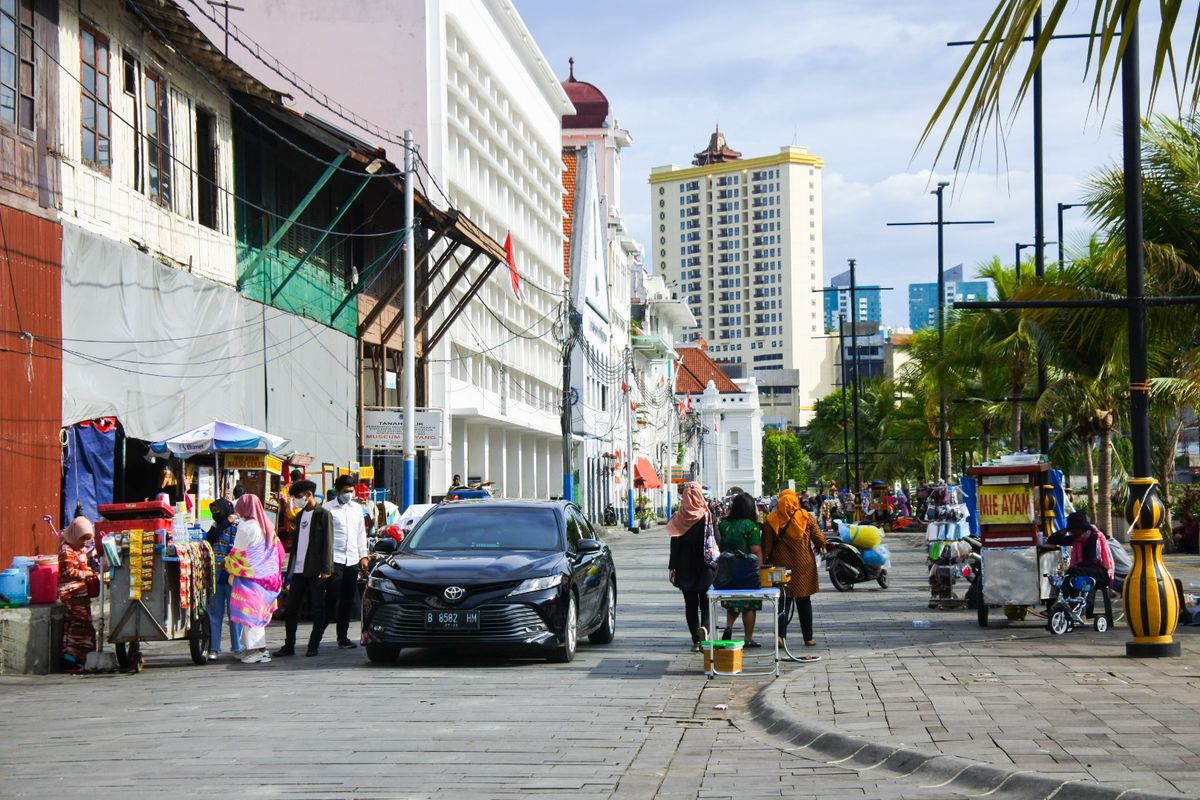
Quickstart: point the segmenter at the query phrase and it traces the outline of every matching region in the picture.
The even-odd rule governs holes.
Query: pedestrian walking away
[[[801,507],[799,499],[794,491],[786,490],[779,495],[776,509],[768,516],[763,529],[762,548],[767,564],[791,570],[791,578],[784,588],[783,602],[779,614],[779,636],[781,646],[786,638],[788,624],[793,613],[799,616],[802,633],[806,646],[815,646],[811,596],[819,591],[817,568],[817,556],[826,548],[826,540],[812,515]]]
[[[287,571],[291,582],[285,605],[285,644],[275,653],[276,657],[294,656],[297,629],[303,604],[307,598],[313,619],[306,655],[317,656],[327,622],[326,596],[327,586],[333,570],[333,520],[329,510],[317,502],[315,482],[304,480],[291,484],[289,491],[292,505],[300,509],[297,525],[297,533],[291,545]]]
[[[234,655],[240,658],[243,654],[241,624],[233,620],[231,599],[233,588],[229,575],[225,568],[225,561],[236,541],[237,527],[232,518],[235,512],[233,503],[221,497],[209,504],[213,523],[205,536],[213,550],[216,579],[214,590],[207,603],[207,610],[210,626],[210,645],[208,656],[209,661],[216,660],[221,651],[222,632],[228,619],[230,648]]]
[[[92,620],[91,599],[93,586],[98,594],[98,577],[88,558],[87,547],[94,538],[94,527],[86,517],[78,516],[62,531],[59,553],[58,597],[64,608],[64,619],[62,649],[63,672],[81,672],[84,666],[87,654],[97,649],[97,639]]]
[[[753,497],[744,492],[733,497],[728,514],[719,521],[720,547],[722,553],[733,552],[756,556],[759,563],[763,563],[763,554],[761,546],[761,530],[757,520],[757,509]],[[757,612],[762,606],[762,600],[745,600],[741,601],[723,601],[722,605],[728,613],[722,638],[731,639],[733,625],[740,612],[742,617],[747,648],[760,647],[759,643],[753,639]]]
[[[705,534],[709,511],[699,484],[690,481],[682,486],[680,506],[665,526],[670,537],[670,550],[668,578],[683,594],[687,624],[691,635],[693,651],[700,651],[700,641],[707,638],[710,622],[706,593],[711,585],[715,570],[705,559]]]
[[[339,476],[335,484],[337,495],[334,501],[325,505],[332,518],[333,528],[333,568],[326,591],[326,620],[336,620],[337,645],[345,649],[354,648],[358,645],[349,638],[350,619],[358,598],[358,578],[361,570],[365,570],[368,563],[368,552],[363,505],[355,500],[355,481],[350,475]]]

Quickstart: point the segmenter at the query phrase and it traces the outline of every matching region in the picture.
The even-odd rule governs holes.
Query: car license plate
[[[478,630],[480,626],[480,611],[425,611],[425,628],[432,630]]]

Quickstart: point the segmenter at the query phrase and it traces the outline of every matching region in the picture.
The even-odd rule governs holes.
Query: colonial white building
[[[783,146],[777,154],[746,159],[729,147],[719,129],[689,167],[671,165],[653,168],[650,177],[654,261],[668,280],[678,282],[680,294],[699,319],[700,329],[695,338],[706,339],[710,356],[719,361],[743,364],[747,375],[780,370],[798,370],[798,385],[794,387],[798,410],[792,424],[804,424],[811,416],[812,403],[829,390],[819,380],[825,348],[817,338],[824,331],[821,287],[823,280],[821,158],[798,146]]]
[[[709,355],[705,343],[679,344],[679,366],[675,387],[676,396],[683,404],[689,417],[686,460],[695,477],[716,496],[722,497],[736,487],[755,496],[761,495],[763,417],[756,378],[732,380]]]
[[[352,4],[297,0],[263,0],[236,14],[235,47],[243,39],[266,50],[270,66],[254,66],[259,73],[275,68],[293,82],[297,107],[315,112],[332,107],[325,95],[336,96],[342,124],[399,156],[401,131],[412,128],[420,153],[426,194],[435,204],[457,208],[499,243],[511,233],[522,287],[517,297],[502,264],[429,357],[428,404],[446,412],[446,447],[428,454],[430,490],[435,496],[453,476],[494,480],[497,494],[512,497],[543,497],[562,494],[560,406],[562,394],[561,345],[566,287],[563,270],[561,119],[574,109],[510,0],[359,0]],[[437,293],[446,277],[440,277],[429,290]],[[217,39],[220,29],[208,23],[209,33]],[[471,266],[472,277],[486,265]]]
[[[568,238],[565,262],[570,281],[572,309],[578,314],[578,341],[572,353],[572,413],[574,497],[591,519],[598,520],[609,503],[622,506],[612,498],[614,455],[626,438],[626,412],[620,388],[627,379],[631,286],[631,271],[641,269],[642,248],[629,233],[621,213],[621,151],[633,143],[629,133],[620,127],[603,92],[593,84],[577,80],[572,59],[569,75],[563,86],[576,111],[563,119],[563,157],[565,168],[564,225]]]

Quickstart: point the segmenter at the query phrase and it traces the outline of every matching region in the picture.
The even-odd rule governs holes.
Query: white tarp
[[[154,441],[220,418],[268,430],[292,440],[291,448],[314,455],[318,462],[347,463],[355,457],[355,354],[353,338],[315,322],[247,300],[229,287],[169,267],[131,247],[66,224],[63,237],[63,425],[103,416],[117,416],[129,437]]]

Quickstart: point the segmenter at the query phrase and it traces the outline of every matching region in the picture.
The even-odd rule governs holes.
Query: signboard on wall
[[[978,503],[979,521],[981,525],[996,524],[1028,524],[1034,521],[1033,489],[1026,485],[980,485],[978,489]]]
[[[403,448],[404,428],[404,413],[398,410],[363,410],[363,437],[362,446],[366,448],[399,450]],[[424,409],[415,411],[415,446],[420,449],[440,450],[444,447],[443,426],[443,413],[441,409]]]

